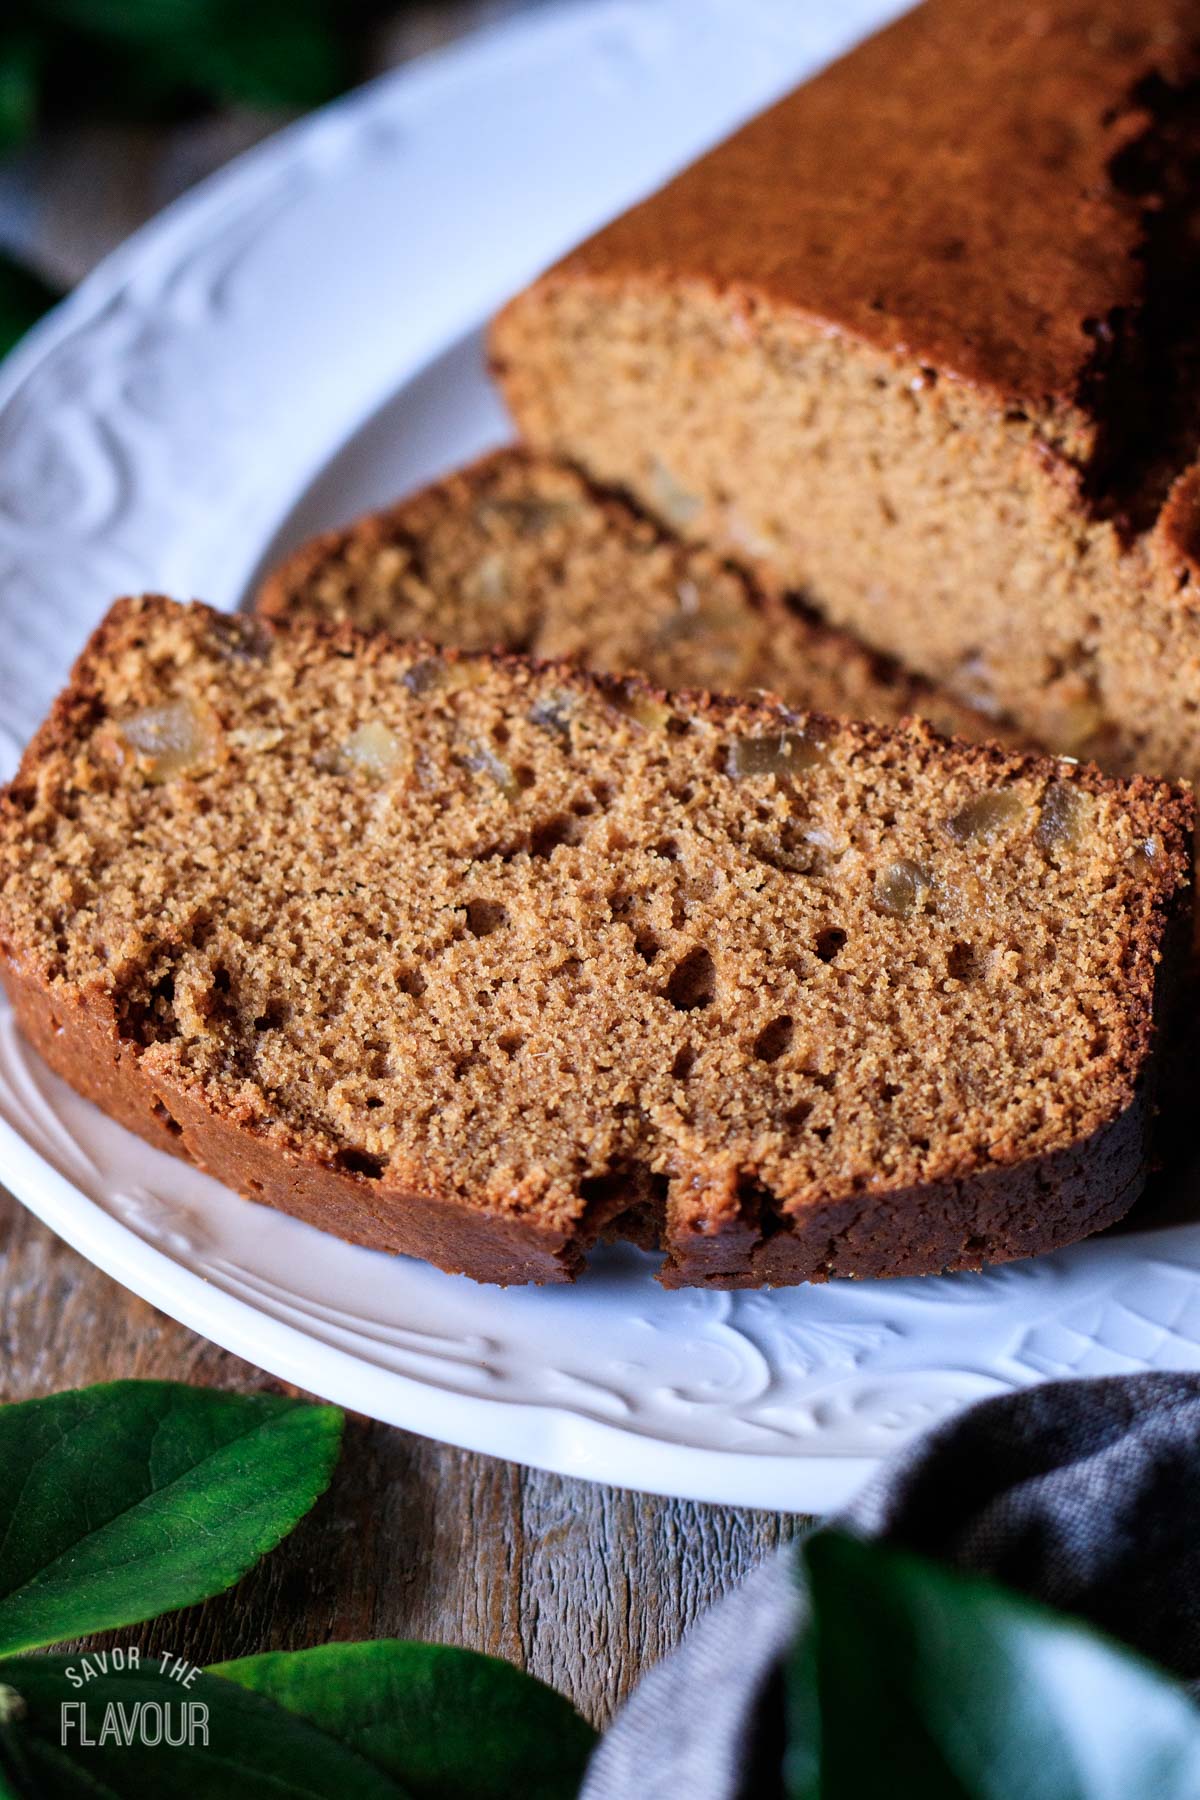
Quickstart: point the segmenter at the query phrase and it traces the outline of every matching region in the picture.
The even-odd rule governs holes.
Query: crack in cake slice
[[[500,648],[555,659],[568,656],[585,666],[611,673],[637,672],[660,686],[740,694],[767,689],[802,709],[892,723],[919,713],[939,729],[979,741],[994,741],[1004,729],[794,604],[767,599],[746,576],[711,552],[684,543],[558,459],[511,446],[491,454],[401,502],[313,539],[267,576],[257,606],[267,616],[346,619],[358,627],[472,650]]]
[[[1187,928],[1191,796],[1145,779],[1111,781],[1090,768],[940,739],[922,723],[895,730],[798,714],[778,705],[680,695],[519,658],[448,651],[302,623],[286,627],[150,597],[115,604],[0,801],[0,967],[24,1030],[58,1072],[152,1142],[189,1155],[239,1191],[345,1237],[497,1282],[568,1280],[603,1233],[665,1248],[668,1284],[747,1285],[957,1269],[1052,1248],[1113,1221],[1136,1199],[1145,1173],[1155,1019]]]

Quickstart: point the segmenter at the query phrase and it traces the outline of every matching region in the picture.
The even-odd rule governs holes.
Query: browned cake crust
[[[1196,529],[1200,419],[1200,11],[1188,0],[930,0],[772,109],[560,263],[501,314],[492,331],[493,362],[521,432],[536,448],[566,456],[692,537],[750,562],[765,586],[801,593],[825,618],[1059,751],[1096,757],[1113,770],[1200,776],[1200,538]]]
[[[924,724],[893,730],[797,714],[776,704],[710,700],[510,657],[458,653],[306,624],[284,627],[150,598],[116,604],[0,800],[0,965],[23,1028],[58,1072],[154,1144],[190,1156],[241,1192],[343,1236],[496,1282],[569,1280],[604,1232],[663,1247],[666,1283],[731,1286],[958,1268],[1049,1249],[1117,1219],[1137,1196],[1145,1172],[1156,1012],[1172,990],[1174,944],[1189,906],[1191,796],[1150,781],[1115,782],[1086,767],[939,739]]]
[[[256,609],[279,620],[305,616],[471,650],[500,649],[551,659],[569,658],[600,672],[641,674],[658,686],[735,694],[770,692],[802,710],[895,723],[912,716],[926,717],[940,731],[978,741],[1017,741],[1016,735],[793,604],[766,595],[726,560],[684,542],[557,459],[512,446],[495,452],[398,503],[309,541],[268,574]]]

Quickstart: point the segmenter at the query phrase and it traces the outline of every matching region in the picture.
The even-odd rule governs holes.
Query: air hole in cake
[[[262,1195],[265,1191],[264,1185],[261,1181],[251,1177],[246,1177],[246,1186],[251,1193],[258,1195]]]
[[[710,953],[702,946],[698,946],[679,962],[670,975],[666,989],[666,996],[676,1009],[684,1012],[702,1009],[711,1004],[716,994],[716,968]]]
[[[513,776],[517,787],[523,790],[528,790],[534,786],[537,778],[534,769],[527,763],[517,764],[513,771]]]
[[[760,1061],[771,1063],[783,1055],[792,1042],[794,1031],[793,1022],[790,1016],[782,1015],[770,1021],[758,1034],[753,1045],[753,1054]]]
[[[885,1103],[889,1103],[898,1098],[902,1090],[898,1085],[884,1080],[879,1087],[879,1096]]]
[[[634,947],[637,954],[647,965],[652,964],[660,952],[661,946],[655,936],[648,932],[641,932],[635,939]]]
[[[253,1022],[255,1032],[261,1033],[280,1029],[284,1022],[284,1012],[282,1008],[276,1005],[270,1005],[263,1013],[255,1018]]]
[[[418,969],[406,969],[401,972],[398,978],[398,986],[402,992],[416,999],[425,993],[427,984],[423,975]]]
[[[579,843],[583,835],[583,829],[578,819],[570,815],[560,814],[533,827],[530,840],[530,854],[535,857],[548,857],[557,847]]]
[[[384,1175],[385,1162],[378,1157],[357,1149],[345,1149],[338,1152],[335,1161],[336,1167],[343,1172],[371,1180],[378,1180]]]
[[[754,1174],[744,1172],[738,1175],[736,1191],[740,1218],[744,1224],[753,1229],[760,1229],[764,1222],[776,1218],[778,1211],[778,1201],[773,1191]]]
[[[492,900],[481,899],[468,902],[465,908],[468,928],[475,937],[481,938],[491,934],[508,923],[508,915],[504,905]]]
[[[153,1102],[152,1109],[153,1115],[171,1136],[181,1136],[183,1128],[171,1113],[160,1098],[156,1097]]]
[[[814,951],[819,960],[825,963],[833,962],[847,943],[847,933],[841,928],[829,927],[819,933],[814,946]]]
[[[774,836],[760,834],[746,844],[746,848],[756,860],[785,874],[804,875],[812,873],[818,860],[814,848],[799,832],[797,828],[785,823]]]
[[[696,1062],[696,1053],[691,1045],[685,1044],[678,1049],[673,1060],[671,1071],[672,1077],[675,1081],[683,1082],[687,1080],[691,1074]]]
[[[367,1110],[377,1110],[382,1108],[384,1104],[383,1100],[377,1096],[369,1096],[364,1103]]]
[[[828,1141],[832,1132],[832,1128],[828,1125],[820,1125],[814,1128],[814,1136],[824,1143]]]
[[[947,956],[947,972],[949,977],[959,981],[968,982],[977,978],[980,973],[978,956],[973,946],[967,942],[959,941],[952,945]]]
[[[654,854],[668,861],[673,862],[679,860],[681,852],[678,841],[673,838],[665,838],[654,844]]]
[[[169,973],[156,980],[145,995],[130,995],[119,988],[114,992],[113,1001],[118,1035],[122,1040],[144,1046],[169,1041],[178,1037],[179,1028],[174,1009],[174,975]]]
[[[803,1099],[796,1102],[788,1108],[784,1115],[784,1124],[790,1130],[799,1130],[805,1126],[813,1111],[813,1105],[811,1101]]]
[[[519,1032],[509,1032],[501,1035],[497,1040],[499,1048],[506,1057],[511,1058],[515,1057],[525,1043],[525,1037]]]
[[[579,1192],[584,1208],[584,1218],[580,1227],[580,1237],[593,1244],[599,1236],[621,1237],[648,1249],[658,1247],[665,1217],[669,1178],[638,1159],[622,1158],[600,1173],[585,1177],[579,1182]]]

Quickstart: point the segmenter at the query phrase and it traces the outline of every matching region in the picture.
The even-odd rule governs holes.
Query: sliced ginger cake
[[[1146,1168],[1155,1028],[1188,927],[1191,797],[1151,780],[1110,781],[1091,768],[939,739],[923,724],[891,729],[792,713],[778,704],[699,699],[511,657],[449,652],[300,623],[287,627],[147,598],[116,603],[0,802],[0,966],[25,1031],[59,1073],[155,1144],[187,1154],[241,1192],[350,1239],[500,1282],[568,1280],[603,1232],[662,1245],[668,1284],[748,1285],[956,1269],[1053,1248],[1117,1219],[1138,1195]]]

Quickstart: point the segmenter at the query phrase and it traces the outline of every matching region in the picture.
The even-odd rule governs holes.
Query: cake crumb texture
[[[152,597],[116,603],[0,802],[0,963],[23,1026],[60,1072],[154,1142],[192,1156],[243,1192],[361,1242],[412,1253],[488,1280],[568,1280],[604,1232],[665,1249],[667,1282],[731,1285],[956,1268],[1054,1247],[1121,1215],[1145,1172],[1152,1047],[1189,901],[1191,797],[1149,780],[1112,781],[1091,768],[938,738],[924,723],[893,729],[797,713],[772,702],[719,701],[508,656],[449,651],[317,625],[234,618]]]
[[[282,619],[305,616],[471,650],[504,649],[550,659],[569,658],[603,673],[639,673],[658,686],[748,695],[769,691],[799,709],[892,723],[919,714],[944,732],[983,742],[1006,736],[1002,726],[824,623],[800,602],[772,600],[732,563],[654,523],[610,491],[598,490],[567,463],[509,446],[385,509],[305,543],[268,576],[258,600],[258,611]]]

